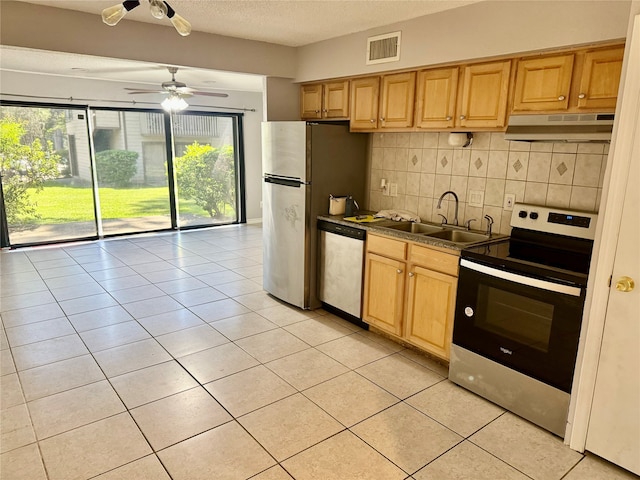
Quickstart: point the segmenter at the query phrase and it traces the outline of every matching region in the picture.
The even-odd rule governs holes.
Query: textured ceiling
[[[467,5],[481,0],[237,0],[230,1],[211,0],[168,0],[173,9],[192,24],[192,30],[290,46],[300,46]],[[101,57],[24,49],[0,45],[0,70],[59,76],[68,76],[127,83],[129,87],[154,88],[171,78],[164,65]],[[263,91],[262,76],[188,68],[181,68],[175,78],[193,88],[213,91],[222,90]],[[30,3],[96,14],[97,23],[102,10],[122,0],[15,0]],[[123,21],[136,21],[169,24],[167,19],[157,20],[151,16],[146,0],[141,0],[141,5],[127,14]]]
[[[170,4],[176,12],[190,22],[194,31],[198,31],[267,42],[295,47],[398,22],[474,3],[480,0],[288,0],[169,0]],[[119,0],[18,0],[24,2],[80,11],[99,15],[103,8],[116,4]],[[155,19],[150,15],[147,2],[142,0],[141,5],[127,14],[126,19],[152,23],[168,21]]]

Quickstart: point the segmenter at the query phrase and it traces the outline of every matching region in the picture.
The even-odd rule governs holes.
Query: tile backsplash
[[[475,132],[473,142],[468,148],[453,147],[448,144],[448,132],[412,133],[376,133],[371,135],[368,209],[376,211],[383,209],[402,209],[419,215],[422,220],[440,222],[439,214],[444,214],[452,224],[454,215],[454,201],[450,195],[443,200],[441,209],[437,209],[438,198],[447,190],[455,191],[459,199],[459,225],[470,219],[477,219],[470,224],[472,229],[486,229],[485,215],[490,215],[495,221],[493,230],[509,234],[511,211],[503,210],[505,194],[515,194],[515,201],[589,211],[598,211],[609,144],[598,143],[558,143],[506,141],[503,133]],[[383,178],[390,184],[397,184],[397,196],[385,196],[380,185]],[[469,206],[470,193],[483,192],[482,206]]]

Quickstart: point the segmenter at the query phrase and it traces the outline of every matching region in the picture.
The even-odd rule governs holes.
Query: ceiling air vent
[[[390,62],[399,61],[400,55],[400,49],[401,31],[374,36],[367,39],[367,65]]]

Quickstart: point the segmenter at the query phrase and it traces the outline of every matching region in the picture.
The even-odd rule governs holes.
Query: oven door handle
[[[564,285],[552,282],[529,277],[497,269],[476,263],[465,259],[460,259],[460,266],[494,277],[537,288],[557,293],[579,297],[582,292],[581,288]]]

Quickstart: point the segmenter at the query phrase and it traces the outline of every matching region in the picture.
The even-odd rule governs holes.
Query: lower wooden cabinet
[[[413,265],[409,274],[405,336],[409,342],[448,360],[452,335],[457,283],[458,278]]]
[[[367,243],[364,290],[364,321],[387,333],[391,334],[443,359],[448,360],[452,335],[457,283],[458,259],[458,252],[452,250],[450,254],[443,249],[433,248],[420,244],[369,234]]]
[[[371,253],[366,254],[366,275],[364,295],[365,315],[367,322],[387,332],[398,336],[402,335],[403,300],[405,285],[405,262],[395,260]]]

